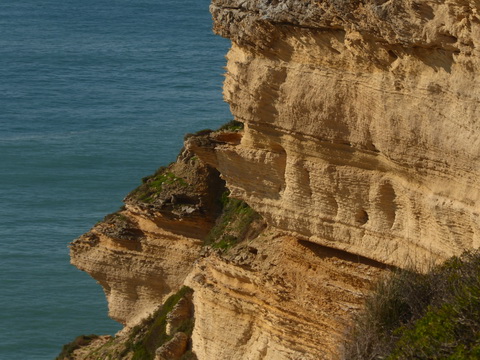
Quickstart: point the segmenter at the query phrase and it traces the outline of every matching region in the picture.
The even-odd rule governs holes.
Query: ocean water
[[[224,56],[230,43],[212,34],[208,0],[61,0],[7,0],[1,4],[0,31],[0,313],[0,360],[54,359],[64,344],[81,334],[113,334],[122,327],[107,317],[107,306],[101,287],[87,275],[69,264],[67,244],[109,213],[118,209],[124,196],[140,183],[140,179],[173,160],[181,147],[184,134],[205,128],[214,128],[231,119],[228,107],[222,100],[221,90]]]

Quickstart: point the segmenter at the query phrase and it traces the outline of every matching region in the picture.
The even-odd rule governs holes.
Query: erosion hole
[[[356,212],[355,216],[355,220],[358,224],[362,225],[368,222],[369,218],[368,214],[364,209],[360,209]]]

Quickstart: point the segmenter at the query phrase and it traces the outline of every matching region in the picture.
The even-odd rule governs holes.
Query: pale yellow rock
[[[130,212],[128,209],[122,212],[123,216],[138,220],[138,228],[144,233],[140,239],[129,239],[123,242],[100,233],[94,228],[87,234],[76,240],[72,247],[72,263],[80,269],[86,271],[102,285],[107,298],[109,309],[109,316],[127,326],[134,325],[154,311],[165,299],[167,295],[177,291],[192,268],[194,260],[198,258],[202,242],[197,238],[191,238],[183,236],[164,230],[160,226],[137,214]]]
[[[216,31],[234,40],[228,58],[224,94],[236,119],[245,123],[244,135],[239,145],[215,144],[214,160],[211,150],[205,159],[217,167],[235,196],[243,199],[263,216],[268,223],[305,239],[398,266],[406,266],[412,263],[431,263],[479,246],[480,162],[480,99],[478,47],[480,28],[478,1],[367,1],[362,3],[351,1],[284,1],[272,2],[215,0],[212,6]]]
[[[74,241],[71,246],[71,264],[88,273],[102,285],[107,298],[110,317],[129,327],[134,325],[158,308],[169,295],[178,291],[188,273],[192,270],[194,261],[200,256],[204,238],[214,224],[219,205],[217,199],[225,187],[217,172],[195,159],[191,153],[183,152],[175,162],[126,197],[124,210],[108,216],[89,232]]]

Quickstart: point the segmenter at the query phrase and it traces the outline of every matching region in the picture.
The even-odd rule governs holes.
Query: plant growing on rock
[[[173,173],[164,168],[160,168],[152,177],[147,177],[142,179],[143,183],[140,187],[135,190],[136,197],[141,201],[148,203],[152,203],[165,188],[170,187],[187,187],[189,184],[182,178],[177,176]]]
[[[249,227],[255,220],[260,219],[260,215],[256,212],[243,201],[229,197],[229,192],[227,191],[222,194],[220,201],[222,205],[222,211],[220,215],[217,219],[216,225],[210,231],[205,240],[205,244],[215,248],[225,250],[230,248],[245,238],[249,229]]]
[[[371,295],[366,302],[364,312],[356,318],[355,324],[349,335],[350,339],[345,345],[344,359],[386,359],[390,360],[417,359],[480,359],[480,252],[465,252],[461,257],[453,257],[442,265],[434,267],[425,275],[415,271],[398,270],[393,272],[390,277],[379,282]]]

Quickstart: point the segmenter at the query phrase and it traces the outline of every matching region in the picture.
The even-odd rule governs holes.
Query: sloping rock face
[[[479,245],[479,208],[480,130],[479,83],[480,1],[446,1],[384,0],[344,1],[333,0],[307,1],[214,0],[211,6],[215,32],[233,41],[228,60],[224,94],[236,119],[245,123],[244,136],[238,144],[213,143],[197,153],[219,169],[233,195],[244,200],[262,215],[269,224],[306,240],[368,257],[381,262],[401,266],[433,259],[440,260]],[[197,150],[203,146],[191,139],[189,147]]]
[[[283,235],[272,229],[267,229],[256,239],[232,249],[225,254],[211,255],[199,261],[185,283],[194,289],[195,325],[192,338],[194,351],[199,359],[216,359],[281,360],[294,359],[313,360],[338,358],[345,330],[349,323],[351,316],[359,310],[372,282],[384,271],[381,265],[369,260]]]

